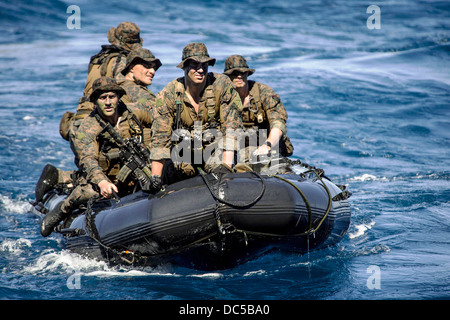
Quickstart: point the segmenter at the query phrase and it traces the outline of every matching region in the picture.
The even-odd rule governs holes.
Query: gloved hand
[[[150,178],[150,190],[154,192],[155,192],[159,191],[162,187],[162,181],[161,176],[157,175],[152,175]]]

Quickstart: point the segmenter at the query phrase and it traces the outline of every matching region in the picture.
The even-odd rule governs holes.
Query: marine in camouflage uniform
[[[150,50],[142,48],[134,50],[127,56],[127,63],[122,73],[125,77],[124,81],[121,83],[121,87],[126,90],[126,95],[122,96],[122,101],[126,104],[151,113],[154,106],[155,107],[156,95],[147,87],[151,85],[156,72],[162,64],[160,60],[156,58]],[[144,139],[150,142],[151,128],[144,128]]]
[[[151,51],[143,48],[135,49],[128,55],[125,68],[120,72],[125,76],[124,80],[120,85],[126,91],[126,95],[121,99],[125,103],[138,103],[137,107],[150,112],[155,104],[156,95],[147,87],[151,85],[156,72],[161,65],[161,61],[155,57]]]
[[[112,27],[107,34],[107,38],[111,45],[103,45],[101,51],[92,57],[89,65],[87,78],[84,91],[84,96],[80,98],[76,113],[71,120],[67,140],[71,141],[74,137],[76,131],[84,118],[94,110],[95,106],[89,99],[92,92],[92,85],[98,78],[104,76],[116,79],[119,85],[125,78],[121,71],[126,67],[127,57],[131,51],[142,47],[143,40],[140,36],[140,29],[134,22],[122,22],[116,28]]]
[[[93,111],[95,106],[89,99],[92,89],[93,82],[101,76],[105,76],[114,78],[120,82],[124,81],[125,77],[121,72],[126,66],[127,57],[132,50],[142,48],[143,39],[140,36],[140,29],[134,22],[121,22],[116,28],[112,26],[106,35],[110,45],[103,45],[101,51],[97,54],[91,57],[83,97],[79,99],[79,103],[75,113],[69,111],[65,113],[61,120],[60,127],[60,132],[62,137],[70,142],[71,148],[75,156],[74,162],[78,168],[79,159],[73,145],[73,141],[75,134],[83,119]],[[65,171],[58,169],[48,163],[44,168],[36,187],[36,201],[41,201],[44,194],[53,188],[57,185],[63,185],[71,189],[73,180],[77,173],[76,171]]]
[[[134,22],[122,22],[115,28],[113,27],[108,31],[107,36],[108,40],[112,46],[114,46],[121,50],[118,52],[114,51],[111,59],[107,59],[106,74],[102,74],[100,75],[114,78],[119,84],[125,79],[122,70],[126,67],[127,61],[127,57],[132,50],[142,48],[143,40],[140,36],[140,29]],[[85,97],[90,96],[90,86],[97,78],[90,79],[88,77],[85,89]]]
[[[231,167],[236,146],[235,142],[234,131],[242,128],[242,121],[240,115],[242,104],[240,99],[229,78],[221,74],[213,73],[208,73],[208,66],[215,64],[215,59],[209,56],[206,46],[202,43],[191,43],[184,47],[182,55],[182,61],[177,67],[184,70],[185,75],[172,81],[157,95],[156,106],[153,112],[153,119],[151,145],[152,174],[161,176],[164,162],[174,164],[176,173],[181,175],[176,179],[183,179],[196,174],[197,167],[202,168],[208,171],[222,162]],[[166,160],[171,159],[172,152],[177,145],[177,141],[172,141],[172,134],[183,129],[187,134],[183,137],[190,139],[196,136],[200,141],[197,145],[201,149],[200,160],[197,153],[187,161],[182,161],[172,158],[171,162]],[[216,132],[221,132],[224,141],[209,160],[213,160],[209,166],[205,155],[212,150],[206,148],[211,145],[212,140],[207,141],[208,131],[210,136],[218,136]],[[195,142],[188,140],[189,147],[193,145],[191,151],[195,151]],[[190,148],[186,148],[181,152],[188,153]]]
[[[73,134],[79,126],[82,119],[88,115],[96,106],[88,99],[92,92],[92,86],[95,80],[102,76],[104,76],[116,79],[119,84],[124,81],[125,78],[121,71],[126,67],[127,57],[131,51],[142,47],[143,40],[140,36],[140,29],[134,22],[122,22],[116,28],[112,27],[107,34],[107,38],[111,45],[103,45],[101,51],[92,57],[89,65],[87,78],[84,91],[84,96],[80,99],[77,111],[69,129],[69,137],[73,139]]]
[[[225,61],[224,74],[230,77],[240,96],[243,105],[242,118],[244,127],[247,133],[251,133],[256,135],[256,139],[253,139],[252,145],[247,145],[241,151],[241,158],[246,162],[251,161],[251,155],[261,155],[268,154],[272,151],[278,151],[283,156],[290,156],[293,152],[293,147],[287,135],[287,128],[286,124],[288,116],[284,106],[282,103],[279,95],[275,93],[273,89],[264,84],[247,79],[247,77],[253,74],[255,70],[248,67],[247,62],[243,56],[239,55],[231,55]],[[255,142],[259,140],[260,147]]]
[[[142,110],[130,111],[119,99],[125,92],[113,78],[101,77],[94,82],[90,99],[96,106],[93,112],[84,119],[77,132],[74,144],[80,160],[79,165],[83,173],[76,186],[68,197],[45,216],[41,224],[41,232],[42,236],[48,236],[59,223],[69,215],[71,211],[95,196],[109,197],[115,192],[124,195],[130,193],[134,188],[135,182],[130,179],[131,175],[127,176],[122,182],[118,175],[123,164],[119,154],[120,145],[105,128],[108,121],[123,139],[143,134],[143,127],[151,127],[152,117],[150,113]]]

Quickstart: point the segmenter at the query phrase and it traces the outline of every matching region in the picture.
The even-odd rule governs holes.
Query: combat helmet
[[[108,77],[101,77],[97,79],[93,82],[92,89],[93,90],[89,97],[89,100],[94,103],[97,97],[103,92],[107,92],[111,91],[116,92],[119,96],[119,97],[126,94],[125,90],[117,84],[116,80],[112,78]]]
[[[229,76],[235,71],[246,72],[250,75],[254,73],[256,69],[251,69],[248,67],[246,59],[243,56],[239,55],[232,55],[225,59],[225,66],[224,71],[223,73]]]
[[[125,68],[120,72],[124,75],[128,73],[132,66],[134,62],[140,63],[138,62],[141,61],[151,63],[155,63],[155,71],[162,65],[161,61],[155,57],[151,51],[147,49],[143,48],[139,48],[130,52],[127,58],[126,64]]]
[[[205,44],[197,42],[193,42],[185,46],[183,50],[182,57],[182,61],[181,63],[177,65],[177,67],[183,69],[187,60],[191,59],[202,63],[207,62],[208,62],[209,65],[214,66],[216,59],[210,57],[207,50]]]

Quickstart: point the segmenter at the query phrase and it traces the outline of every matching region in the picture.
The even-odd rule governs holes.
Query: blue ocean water
[[[378,1],[374,3],[355,1],[230,0],[220,1],[118,1],[75,1],[36,0],[28,1],[0,2],[0,204],[0,299],[274,299],[279,300],[450,299],[450,100],[450,3],[446,1]],[[177,67],[183,46],[192,41],[204,42],[217,63],[210,71],[222,72],[225,58],[232,54],[243,54],[256,72],[251,78],[269,85],[280,95],[289,115],[288,131],[295,148],[295,158],[324,169],[327,176],[351,189],[352,222],[348,234],[337,246],[305,255],[272,253],[230,270],[207,273],[169,265],[139,270],[115,267],[65,251],[58,237],[41,238],[38,226],[41,217],[31,213],[29,201],[34,199],[34,187],[44,165],[48,163],[67,170],[74,168],[70,146],[58,135],[59,120],[65,111],[75,109],[84,87],[89,59],[106,41],[107,30],[123,21],[133,21],[140,26],[144,43],[163,63],[150,88],[156,93],[181,72]],[[380,29],[368,29],[366,20],[373,14],[365,12],[371,3],[380,7]],[[80,7],[80,29],[68,29],[69,5]]]

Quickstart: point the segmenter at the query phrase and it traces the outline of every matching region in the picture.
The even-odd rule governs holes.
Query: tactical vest
[[[270,124],[268,120],[267,112],[261,98],[259,86],[254,81],[248,80],[250,90],[249,93],[250,98],[249,105],[243,109],[242,114],[243,125],[246,130],[252,128],[258,131],[258,129],[263,129],[270,130]],[[281,155],[287,157],[293,155],[294,148],[289,138],[285,133],[280,139],[279,146]]]
[[[88,74],[86,83],[84,91],[84,97],[88,98],[92,91],[92,85],[95,80],[103,76],[107,76],[113,78],[117,72],[117,68],[121,59],[125,59],[129,53],[129,51],[115,45],[102,45],[101,51],[95,55],[91,57],[88,69]],[[108,69],[108,65],[113,58],[117,58],[115,65],[113,69]]]
[[[116,176],[121,168],[122,162],[119,153],[120,147],[118,143],[105,128],[106,122],[97,114],[94,115],[103,128],[97,136],[98,143],[100,150],[99,149],[98,161],[100,166],[109,179],[114,182]],[[124,139],[134,136],[140,136],[141,140],[143,137],[143,128],[140,122],[132,112],[128,111],[126,122],[121,123],[120,131],[126,136],[121,136]]]
[[[252,128],[256,130],[259,129],[269,129],[268,118],[263,104],[261,99],[260,94],[259,86],[253,81],[250,80],[248,81],[250,89],[249,94],[250,100],[248,105],[243,109],[242,113],[242,117],[244,128],[248,129]]]
[[[211,128],[220,128],[220,96],[216,95],[213,89],[213,82],[214,75],[210,73],[208,76],[206,86],[204,90],[205,104],[205,109],[199,107],[199,117],[202,122],[202,131]],[[173,129],[185,129],[192,132],[194,128],[194,120],[189,112],[189,108],[185,106],[184,101],[185,89],[183,81],[176,81],[175,85],[176,95],[176,116],[173,125]]]

